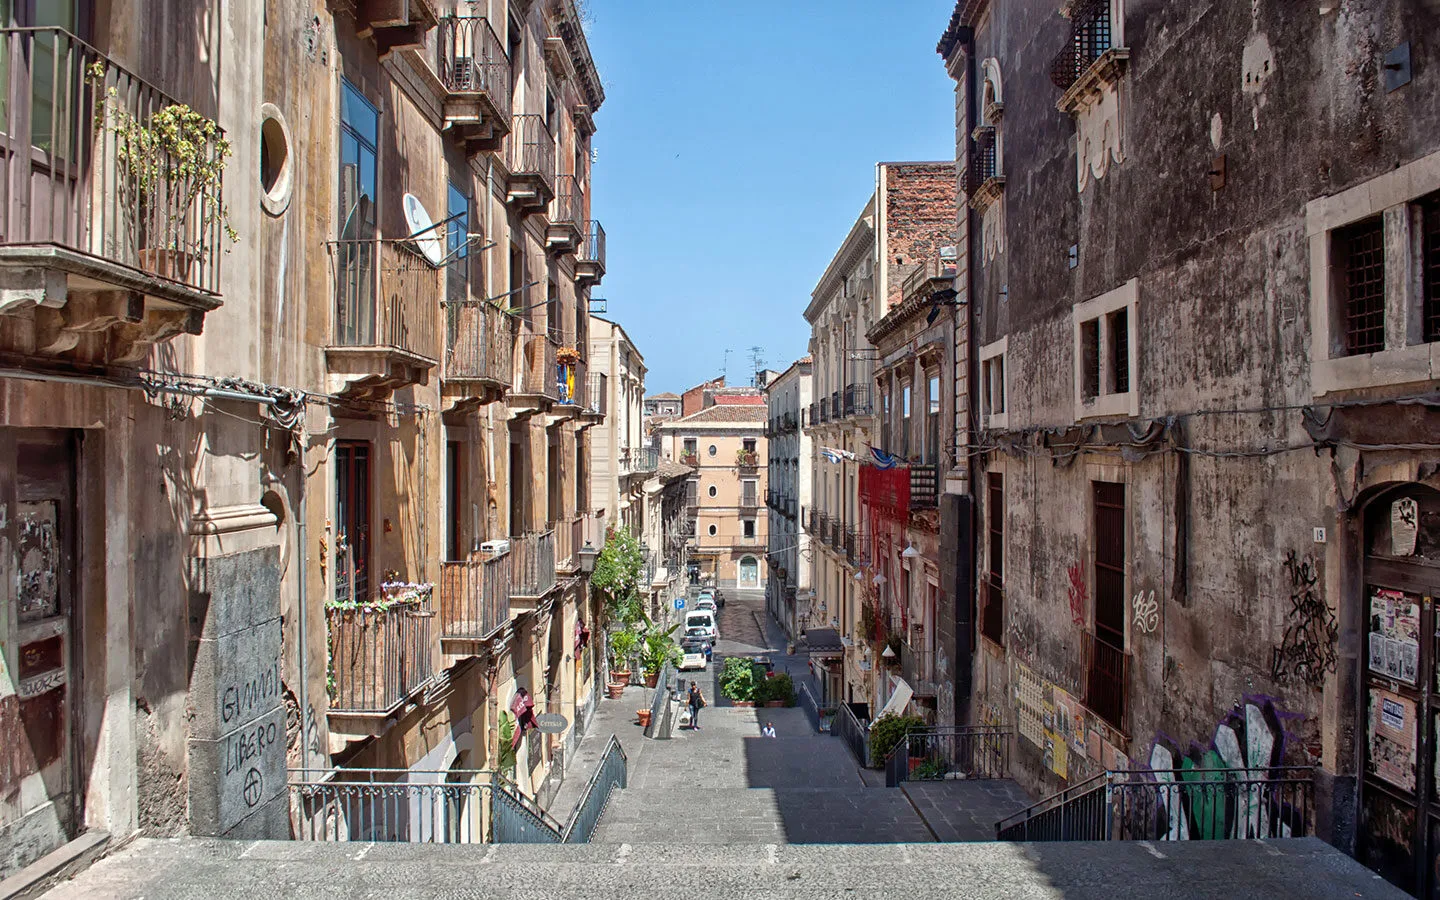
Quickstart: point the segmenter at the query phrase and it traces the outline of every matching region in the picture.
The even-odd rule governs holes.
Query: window
[[[911,385],[907,382],[902,385],[901,394],[901,434],[898,442],[900,456],[909,457],[911,434]]]
[[[754,519],[746,519],[742,521],[743,529],[743,534],[746,539],[753,539],[756,535],[756,523]]]
[[[447,283],[447,299],[452,302],[462,302],[468,299],[469,264],[468,244],[470,199],[466,191],[452,182],[448,187],[447,202],[446,248],[450,262],[445,268]]]
[[[756,452],[757,447],[757,443],[756,439],[743,439],[743,449],[748,453]]]
[[[758,488],[758,482],[754,480],[747,480],[742,482],[742,506],[753,506],[757,505]]]
[[[716,445],[712,444],[708,446],[708,455],[713,458],[717,455],[718,450]]]
[[[683,452],[687,454],[694,454],[697,450],[697,443],[696,439],[690,438],[683,439]]]
[[[1120,287],[1075,306],[1073,310],[1076,408],[1076,419],[1139,415],[1138,394],[1135,390],[1136,378],[1135,337],[1137,333],[1136,311],[1138,296],[1138,280],[1132,279]],[[1004,401],[1004,364],[1002,360],[997,370],[996,396],[990,399],[993,408]]]
[[[1092,483],[1093,613],[1093,630],[1087,634],[1087,681],[1086,706],[1118,728],[1124,730],[1127,703],[1128,661],[1125,649],[1126,604],[1126,525],[1125,520],[1126,486],[1122,483],[1096,481]]]
[[[714,485],[709,486],[707,493],[709,497],[713,498],[717,497],[718,493],[717,487]]]
[[[375,270],[375,211],[377,187],[376,169],[378,133],[378,112],[350,82],[342,81],[339,190],[339,243],[337,249],[337,294],[336,329],[341,344],[372,345],[376,340]]]
[[[708,525],[708,535],[713,537],[718,534],[718,527],[714,524]]]
[[[925,460],[929,465],[939,465],[939,454],[940,390],[938,374],[930,374],[927,378],[927,403]]]
[[[1344,355],[1355,355],[1383,351],[1385,344],[1385,255],[1383,219],[1378,216],[1337,230],[1333,234],[1333,255],[1340,297],[1344,335]]]
[[[1432,153],[1339,193],[1310,201],[1305,208],[1310,254],[1311,387],[1315,398],[1337,392],[1431,382],[1433,342],[1440,341],[1440,178],[1436,174],[1440,153]]]
[[[1008,336],[980,349],[980,362],[981,389],[979,393],[981,424],[983,428],[1003,429],[1008,427],[1006,354],[1008,347]]]
[[[336,484],[335,587],[337,600],[355,602],[369,600],[370,509],[371,505],[370,480],[370,444],[366,441],[337,441],[335,452],[335,472]]]
[[[988,573],[986,577],[980,626],[982,635],[1003,647],[1005,626],[1004,605],[1004,498],[1003,473],[991,472],[987,474],[987,508],[986,512],[988,544]]]

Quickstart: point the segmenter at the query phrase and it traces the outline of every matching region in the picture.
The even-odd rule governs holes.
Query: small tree
[[[640,581],[644,566],[644,560],[638,540],[628,531],[616,529],[609,534],[604,547],[597,558],[590,582],[593,589],[601,592],[605,598],[604,613],[606,624],[614,622],[627,627],[632,626],[643,618],[643,610],[639,595]]]

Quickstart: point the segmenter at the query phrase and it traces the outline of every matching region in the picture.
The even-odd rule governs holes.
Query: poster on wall
[[[1416,735],[1418,725],[1415,702],[1396,693],[1373,687],[1369,690],[1369,703],[1367,729],[1367,768],[1370,773],[1397,787],[1410,791],[1415,791]]]
[[[1415,685],[1418,674],[1420,605],[1417,597],[1393,590],[1372,588],[1368,639],[1369,659],[1369,671]]]
[[[1043,749],[1044,744],[1043,707],[1043,689],[1041,681],[1026,667],[1016,663],[1014,680],[1017,718],[1017,730],[1022,737],[1036,747]]]
[[[1412,496],[1396,500],[1392,505],[1391,516],[1391,531],[1392,553],[1396,556],[1412,556],[1415,551],[1418,529],[1418,503]]]

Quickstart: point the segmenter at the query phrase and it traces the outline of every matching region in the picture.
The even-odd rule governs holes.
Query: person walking
[[[699,710],[706,705],[702,694],[696,683],[692,682],[690,686],[687,700],[690,710],[690,722],[692,730],[699,730],[698,717]]]
[[[772,722],[767,722],[762,730],[762,735],[768,738],[776,738],[777,734]]]

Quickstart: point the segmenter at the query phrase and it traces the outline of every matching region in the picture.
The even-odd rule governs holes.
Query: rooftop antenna
[[[723,352],[722,371],[722,377],[728,376],[728,355],[735,351],[727,347]]]
[[[764,368],[765,359],[763,353],[763,348],[759,346],[752,346],[749,350],[749,355],[751,360],[752,382],[752,386],[759,386],[759,374]]]

